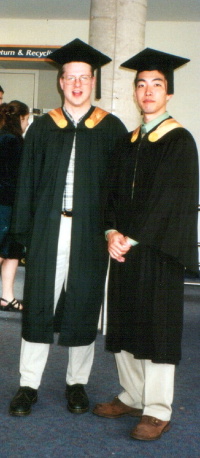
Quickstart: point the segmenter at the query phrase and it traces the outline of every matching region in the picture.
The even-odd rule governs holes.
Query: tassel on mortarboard
[[[96,98],[97,100],[101,99],[101,67],[98,67],[96,71]]]

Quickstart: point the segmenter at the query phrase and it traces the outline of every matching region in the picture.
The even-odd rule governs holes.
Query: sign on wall
[[[24,45],[20,46],[4,45],[0,45],[0,61],[9,61],[7,60],[15,61],[51,61],[48,57],[54,50],[59,48],[59,46],[51,46],[47,47],[41,46],[26,46]]]

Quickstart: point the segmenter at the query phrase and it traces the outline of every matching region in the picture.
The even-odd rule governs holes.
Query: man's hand
[[[125,258],[123,256],[128,252],[131,247],[131,245],[127,237],[123,236],[123,234],[113,230],[107,234],[108,246],[108,250],[111,257],[119,262],[125,262]]]

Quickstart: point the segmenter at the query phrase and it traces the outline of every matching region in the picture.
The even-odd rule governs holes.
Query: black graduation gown
[[[185,267],[195,272],[198,272],[197,227],[198,189],[198,163],[196,146],[193,138],[187,130],[179,126],[168,127],[174,120],[161,123],[141,140],[139,129],[134,134],[128,133],[120,142],[116,167],[106,213],[106,229],[113,228],[139,242],[137,246],[131,248],[123,264],[111,259],[110,275],[108,291],[108,325],[106,347],[113,352],[128,351],[140,359],[150,359],[154,362],[177,364],[181,357],[181,342],[183,315],[183,288]]]
[[[14,202],[16,187],[19,165],[23,147],[23,138],[10,133],[4,127],[0,131],[0,204],[3,205],[12,206]]]
[[[117,138],[127,131],[119,119],[108,113],[99,120],[97,115],[94,122],[84,123],[87,119],[99,111],[92,107],[76,128],[62,113],[58,122],[48,114],[44,115],[31,125],[26,135],[24,152],[22,161],[12,228],[18,240],[23,242],[27,247],[22,336],[26,341],[49,343],[53,342],[54,322],[53,311],[55,275],[58,239],[64,186],[75,132],[76,130],[76,148],[71,249],[67,291],[62,297],[59,327],[60,337],[58,342],[62,345],[77,346],[90,344],[95,339],[99,315],[100,306],[102,302],[107,264],[107,252],[104,234],[103,211],[106,197],[107,181],[110,170],[112,152]]]
[[[21,135],[15,135],[6,130],[6,126],[0,130],[0,207],[1,205],[0,214],[0,257],[11,259],[21,259],[24,255],[24,250],[22,245],[13,240],[9,232],[11,221],[11,210],[14,202],[16,189],[19,165],[23,147],[23,139]],[[8,214],[5,217],[6,206]]]

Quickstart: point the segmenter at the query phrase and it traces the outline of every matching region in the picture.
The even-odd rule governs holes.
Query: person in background
[[[69,347],[69,359],[66,378],[66,389],[67,407],[70,412],[80,414],[89,411],[89,401],[84,386],[88,381],[94,357],[94,343],[97,331],[100,309],[103,298],[108,259],[104,230],[103,216],[114,147],[118,137],[126,132],[124,125],[117,117],[91,104],[91,96],[95,83],[94,69],[98,70],[112,59],[78,39],[51,53],[50,58],[61,66],[59,80],[64,97],[64,102],[62,108],[55,109],[35,120],[30,127],[26,136],[12,229],[15,233],[17,239],[27,247],[25,283],[23,305],[22,343],[20,361],[20,387],[10,404],[9,414],[19,416],[30,414],[32,405],[37,401],[37,394],[47,360],[50,345],[53,341],[55,330],[59,332],[58,344]]]
[[[124,391],[111,402],[97,404],[93,412],[101,417],[114,418],[129,415],[141,418],[138,424],[131,432],[131,437],[140,440],[155,440],[170,429],[174,384],[175,365],[179,363],[181,356],[181,343],[183,320],[184,278],[185,267],[194,272],[198,272],[197,226],[198,204],[198,156],[195,143],[191,134],[169,115],[166,107],[173,94],[173,70],[187,62],[187,59],[148,48],[122,64],[123,67],[137,70],[135,82],[135,97],[143,116],[142,125],[122,139],[119,147],[112,187],[108,200],[106,216],[106,230],[111,261],[108,295],[108,324],[106,348],[115,353],[120,383]]]
[[[1,85],[0,87],[0,106],[3,102],[4,91]]]
[[[0,299],[0,309],[4,311],[14,310],[18,311],[22,310],[22,306],[14,296],[14,282],[19,260],[23,254],[23,246],[14,240],[10,233],[10,228],[17,181],[19,166],[23,145],[23,140],[22,136],[28,126],[29,110],[27,105],[15,99],[8,104],[3,103],[0,107],[0,257],[2,288],[2,296]]]

